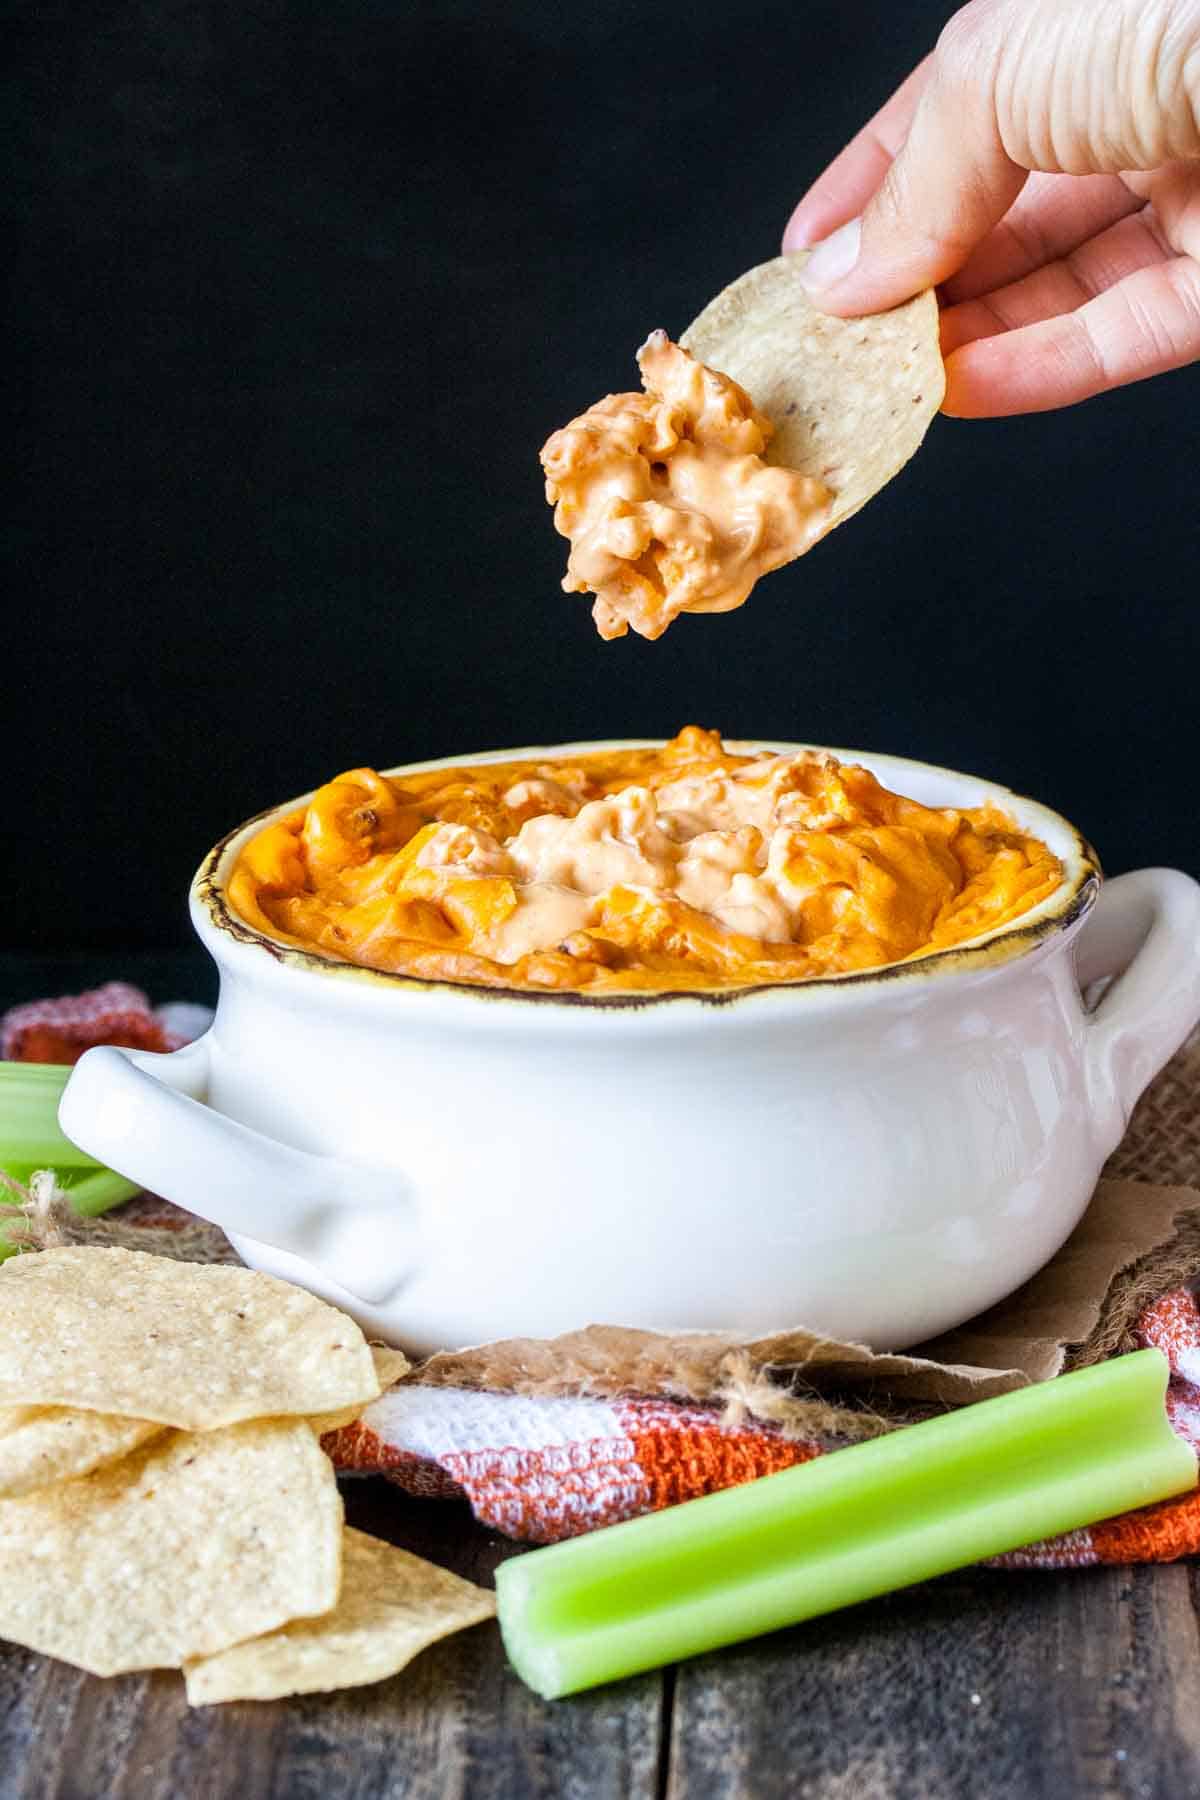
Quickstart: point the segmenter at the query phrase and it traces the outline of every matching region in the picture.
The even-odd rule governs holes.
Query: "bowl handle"
[[[1102,977],[1116,977],[1088,1019],[1088,1071],[1091,1099],[1105,1155],[1118,1145],[1137,1099],[1200,1018],[1200,884],[1181,872],[1161,867],[1119,875],[1106,883],[1076,946],[1076,971],[1082,990]]]
[[[417,1203],[411,1186],[400,1173],[357,1165],[294,1148],[231,1119],[204,1103],[208,1082],[208,1034],[168,1055],[103,1045],[86,1051],[73,1070],[60,1101],[59,1122],[68,1139],[117,1172],[233,1233],[245,1235],[309,1262],[353,1296],[371,1305],[385,1302],[414,1270],[418,1242]]]

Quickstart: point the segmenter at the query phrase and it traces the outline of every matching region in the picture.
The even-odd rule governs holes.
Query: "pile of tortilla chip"
[[[332,1464],[320,1446],[320,1434],[352,1420],[407,1366],[398,1352],[371,1348],[348,1316],[285,1281],[237,1267],[181,1263],[119,1248],[68,1247],[17,1256],[0,1267],[0,1636],[102,1676],[155,1667],[182,1668],[192,1704],[322,1691],[382,1680],[402,1669],[426,1644],[495,1614],[493,1594],[406,1552],[346,1527]]]

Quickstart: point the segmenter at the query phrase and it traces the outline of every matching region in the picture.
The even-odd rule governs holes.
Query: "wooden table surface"
[[[508,1669],[494,1624],[484,1624],[424,1652],[402,1675],[374,1687],[284,1702],[188,1710],[179,1676],[163,1673],[101,1681],[18,1648],[0,1644],[0,1800],[428,1800],[811,1800],[1107,1800],[1196,1800],[1200,1795],[1200,1565],[1042,1573],[969,1572],[676,1667],[565,1701],[541,1702]],[[412,1499],[377,1479],[344,1484],[349,1521],[483,1583],[515,1546],[477,1527],[464,1505]],[[118,976],[146,984],[155,999],[210,997],[205,966],[188,955],[104,956],[0,956],[0,1004]]]

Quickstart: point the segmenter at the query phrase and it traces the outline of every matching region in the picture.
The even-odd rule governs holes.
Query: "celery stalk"
[[[57,1107],[71,1069],[64,1065],[0,1062],[0,1167],[20,1180],[19,1168],[27,1171],[41,1167],[95,1169],[102,1166],[68,1140],[57,1125]]]
[[[76,1214],[82,1217],[94,1217],[122,1203],[141,1191],[137,1184],[104,1167],[99,1167],[76,1176],[71,1172],[60,1182]]]
[[[1163,1403],[1168,1371],[1162,1353],[1147,1349],[915,1425],[757,1481],[509,1560],[496,1571],[499,1619],[507,1652],[521,1679],[546,1698],[563,1695],[789,1625],[1183,1491],[1197,1482],[1196,1455],[1170,1430]]]

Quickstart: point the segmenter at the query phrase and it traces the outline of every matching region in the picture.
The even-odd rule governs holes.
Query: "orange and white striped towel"
[[[415,1494],[467,1497],[480,1521],[514,1539],[545,1544],[656,1510],[807,1461],[820,1453],[816,1445],[787,1440],[767,1427],[722,1428],[714,1411],[669,1402],[520,1396],[414,1384],[397,1385],[366,1409],[362,1420],[324,1439],[340,1472],[380,1474]]]
[[[181,1001],[153,1009],[144,991],[123,981],[113,981],[82,994],[32,1001],[9,1009],[0,1020],[0,1060],[74,1064],[87,1049],[103,1043],[161,1052],[181,1047],[203,1031],[212,1018],[211,1009]]]

